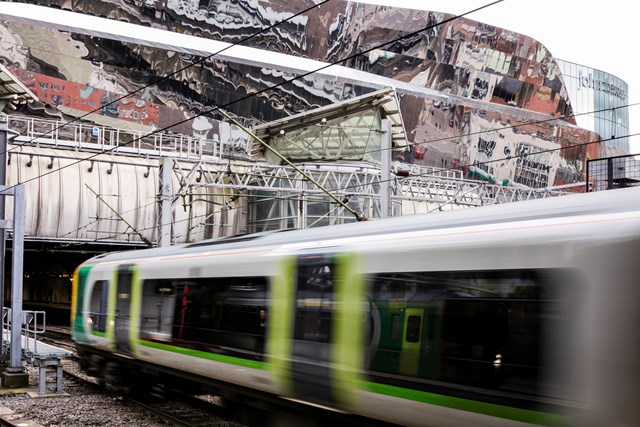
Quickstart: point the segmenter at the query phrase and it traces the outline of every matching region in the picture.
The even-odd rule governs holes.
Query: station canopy
[[[361,161],[380,163],[382,142],[382,119],[390,120],[392,137],[392,150],[399,152],[407,150],[407,140],[395,90],[388,88],[311,110],[257,126],[253,130],[258,137],[292,163],[309,162]],[[262,154],[270,164],[281,164],[281,158],[257,142],[254,146],[254,154]]]
[[[0,63],[0,112],[11,113],[11,111],[16,109],[16,105],[23,103],[27,103],[37,101],[37,97]]]

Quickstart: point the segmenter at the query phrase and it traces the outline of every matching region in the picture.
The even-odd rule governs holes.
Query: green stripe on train
[[[142,346],[161,350],[184,355],[200,358],[247,368],[265,370],[267,365],[265,362],[245,359],[232,356],[223,355],[197,350],[179,347],[167,344],[142,340],[138,343]]]
[[[448,396],[387,385],[366,381],[362,383],[363,388],[374,393],[435,405],[443,407],[486,415],[533,424],[548,426],[564,426],[569,425],[570,418],[567,416],[531,410],[517,408],[482,402]]]
[[[455,409],[527,423],[548,426],[568,426],[570,418],[566,416],[487,403],[437,394],[408,389],[366,381],[362,381],[360,385],[362,389],[378,394]],[[263,370],[267,369],[268,364],[264,362],[251,360],[230,356],[183,348],[155,342],[141,340],[140,345],[147,347],[232,365],[247,368]]]

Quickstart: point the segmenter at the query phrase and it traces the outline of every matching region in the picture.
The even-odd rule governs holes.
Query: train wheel
[[[131,396],[135,396],[145,392],[144,382],[139,377],[138,372],[125,364],[114,362],[108,362],[105,364],[103,380],[106,385],[113,390],[119,393]]]

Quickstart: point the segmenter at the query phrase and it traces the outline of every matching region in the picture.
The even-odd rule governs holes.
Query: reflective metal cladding
[[[13,72],[42,102],[25,107],[31,114],[78,116],[93,110],[104,124],[159,128],[218,140],[221,117],[213,111],[196,120],[189,119],[220,106],[238,116],[247,125],[258,125],[390,87],[396,90],[411,152],[402,159],[423,165],[461,169],[468,177],[500,183],[539,188],[585,182],[584,161],[629,149],[625,139],[610,138],[628,128],[628,112],[611,99],[624,101],[627,91],[625,82],[592,69],[572,74],[538,41],[512,31],[439,12],[417,11],[334,0],[317,6],[301,0],[261,2],[192,1],[180,0],[142,2],[90,1],[53,1],[30,2],[52,7],[47,15],[23,12],[34,5],[10,3],[0,13],[3,45],[0,56]],[[575,112],[605,108],[603,122],[589,123]],[[132,96],[118,100],[123,94],[133,92]],[[589,91],[591,98],[579,97]]]

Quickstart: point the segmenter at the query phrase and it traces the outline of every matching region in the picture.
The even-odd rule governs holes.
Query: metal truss
[[[204,162],[197,162],[190,167],[187,163],[181,162],[174,167],[174,171],[182,187],[203,187],[226,188],[249,190],[265,190],[297,193],[303,191],[308,194],[323,193],[321,189],[306,180],[299,172],[288,166],[276,165],[240,163],[228,164],[215,164]],[[342,165],[304,164],[297,167],[314,178],[322,187],[338,194],[343,194],[369,196],[378,196],[380,184],[380,173],[377,169],[354,165],[346,166]]]
[[[468,207],[558,196],[567,194],[557,190],[526,189],[490,184],[483,182],[449,177],[433,176],[414,176],[402,177],[394,175],[383,181],[379,169],[355,164],[314,164],[299,165],[298,167],[313,178],[326,189],[337,195],[376,200],[378,205],[381,185],[390,185],[393,202],[409,201],[425,203],[429,206],[443,207],[447,205],[457,205],[461,207]],[[222,188],[249,191],[265,191],[280,192],[282,197],[293,197],[303,193],[307,195],[322,195],[323,191],[306,180],[299,172],[288,166],[249,163],[215,164],[204,162],[198,162],[194,164],[181,163],[174,166],[174,172],[183,188],[200,187]]]
[[[567,194],[559,190],[535,189],[525,189],[498,185],[477,181],[449,178],[425,177],[408,177],[401,179],[396,179],[395,186],[394,200],[400,201],[405,200],[440,204],[442,205],[453,204],[467,206],[477,206],[501,203],[507,203],[525,200],[559,196]]]

